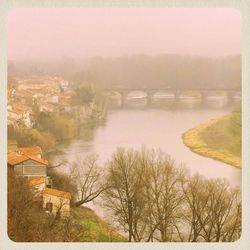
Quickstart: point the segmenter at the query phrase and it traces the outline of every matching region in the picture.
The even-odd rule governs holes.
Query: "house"
[[[21,111],[15,110],[10,106],[8,104],[7,111],[8,119],[11,118],[15,120],[15,121],[20,120],[23,118],[23,112]]]
[[[71,194],[68,192],[66,192],[51,188],[45,188],[43,192],[43,207],[47,212],[52,214],[56,216],[63,217],[68,217],[70,214],[70,206]]]
[[[40,157],[40,153],[37,152],[37,156],[33,151],[29,154],[27,154],[27,150],[29,153],[29,149],[27,149],[21,148],[21,149],[8,153],[8,157],[7,161],[8,165],[8,170],[13,171],[14,171],[15,175],[20,177],[24,177],[28,179],[30,179],[40,177],[46,177],[47,175],[47,171],[48,161]]]
[[[15,150],[15,151],[20,153],[21,154],[34,156],[41,159],[42,157],[42,151],[41,147],[37,146],[33,146],[29,147],[20,147]]]
[[[14,100],[16,90],[13,88],[8,88],[7,90],[7,94],[8,100]]]
[[[15,127],[16,125],[16,123],[17,119],[10,116],[8,116],[7,119],[7,125],[10,126]]]
[[[46,178],[44,177],[39,177],[37,178],[31,179],[27,181],[27,186],[32,192],[34,196],[33,195],[33,200],[37,202],[42,202],[43,196],[43,192],[46,187]]]
[[[43,100],[47,103],[58,103],[59,99],[58,95],[55,94],[53,95],[54,94],[47,96],[45,100]]]
[[[68,89],[69,85],[68,81],[64,80],[63,79],[60,83],[60,88],[64,91],[66,91]]]
[[[51,112],[51,113],[59,111],[58,110],[58,105],[51,103],[47,103],[41,102],[39,103],[38,104],[40,113],[41,112]]]
[[[8,104],[7,108],[8,114],[8,120],[13,119],[16,121],[22,121],[28,128],[32,127],[32,123],[30,119],[30,116],[32,112],[32,108],[26,105],[19,103],[10,103],[12,104]]]
[[[19,91],[15,92],[14,99],[14,101],[20,103],[28,105],[34,105],[36,102],[36,98],[35,93],[29,90],[17,90]],[[8,99],[9,101],[12,99]]]
[[[44,177],[39,177],[37,178],[28,180],[27,182],[27,186],[32,189],[36,192],[42,192],[46,187],[46,178]]]

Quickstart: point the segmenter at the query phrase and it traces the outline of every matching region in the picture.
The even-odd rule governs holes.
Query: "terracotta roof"
[[[48,165],[48,160],[39,158],[35,156],[28,155],[29,159],[33,160],[40,163],[45,164],[43,165]]]
[[[32,160],[40,163],[44,165],[48,165],[48,161],[44,159],[41,159],[35,156],[31,155],[29,155],[21,154],[15,151],[8,153],[8,164],[12,165],[13,166],[28,160]]]
[[[54,196],[63,197],[61,198],[71,199],[71,194],[69,192],[65,192],[60,190],[49,188],[45,188],[43,192],[43,193],[48,194]]]
[[[8,117],[7,120],[7,121],[9,124],[13,124],[18,120],[12,117]]]
[[[16,164],[20,163],[29,159],[26,155],[21,155],[14,151],[9,153],[8,154],[8,164],[12,165],[16,165]]]
[[[13,109],[24,112],[25,111],[31,110],[31,107],[25,105],[20,103],[11,103],[13,104],[9,104],[13,107]]]
[[[29,96],[33,94],[33,92],[27,89],[25,90],[20,90],[16,91],[15,95],[16,94],[18,96]]]
[[[29,155],[33,155],[42,154],[42,152],[41,147],[37,146],[33,146],[29,147],[21,147],[16,150],[16,151],[21,153],[22,154]]]
[[[7,120],[11,121],[15,121],[18,120],[12,117],[7,117]]]
[[[40,177],[38,178],[33,179],[29,180],[28,181],[28,187],[32,187],[37,185],[45,183],[46,181],[45,177]]]
[[[15,109],[11,109],[11,111],[9,108],[8,112],[13,113],[19,114],[23,114],[23,111]]]

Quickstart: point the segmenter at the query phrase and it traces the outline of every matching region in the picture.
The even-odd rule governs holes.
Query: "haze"
[[[240,12],[235,9],[162,9],[155,8],[147,9],[112,9],[108,8],[104,9],[95,9],[15,9],[9,14],[8,23],[8,56],[9,60],[42,60],[66,58],[88,58],[94,56],[119,56],[135,54],[147,54],[152,55],[166,53],[196,55],[214,57],[241,53],[241,19]]]

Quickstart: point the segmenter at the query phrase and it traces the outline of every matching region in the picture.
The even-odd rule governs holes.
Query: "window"
[[[51,202],[47,202],[46,205],[46,210],[50,212],[52,212],[53,204]]]

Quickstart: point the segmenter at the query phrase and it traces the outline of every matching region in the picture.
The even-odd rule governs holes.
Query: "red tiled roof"
[[[12,121],[16,121],[16,119],[12,117],[8,117],[7,120]]]
[[[26,155],[21,155],[14,151],[9,153],[8,154],[8,164],[13,165],[13,166],[18,164],[29,159]]]
[[[48,165],[48,160],[39,158],[35,156],[29,155],[28,154],[29,159],[30,159],[43,164],[46,165]]]
[[[33,179],[27,181],[29,182],[27,183],[28,187],[32,187],[37,185],[45,183],[46,180],[45,177],[40,177],[38,178]]]
[[[12,117],[8,117],[7,119],[7,123],[9,124],[13,124],[18,120]]]
[[[41,147],[37,146],[33,146],[29,147],[21,147],[16,150],[16,151],[21,153],[22,154],[29,155],[33,155],[42,154],[42,152]]]
[[[26,111],[31,110],[31,107],[25,105],[20,103],[12,103],[10,104],[14,110],[17,110],[22,112]]]
[[[7,111],[10,113],[23,114],[23,111],[15,109],[12,109]]]
[[[71,194],[69,192],[65,192],[60,190],[49,188],[45,188],[43,192],[43,193],[48,194],[54,196],[63,197],[61,198],[71,199]]]
[[[44,165],[48,165],[48,161],[44,159],[41,159],[35,156],[31,155],[29,155],[21,154],[15,151],[8,153],[8,164],[12,165],[13,166],[21,163],[28,160],[32,160],[42,164]]]

